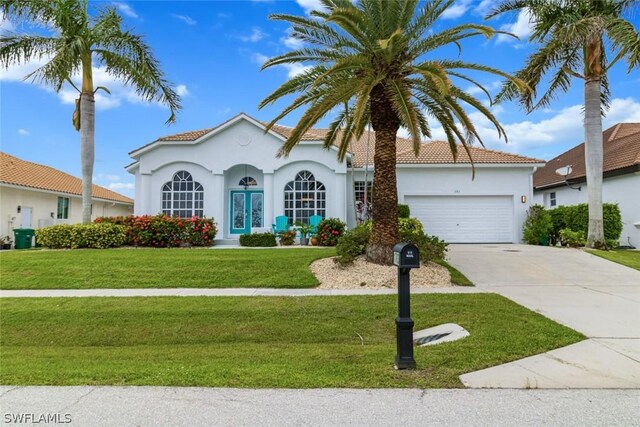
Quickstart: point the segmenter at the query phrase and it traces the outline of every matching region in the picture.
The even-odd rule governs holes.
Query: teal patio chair
[[[310,235],[313,235],[317,233],[317,228],[319,224],[323,219],[324,218],[320,215],[314,215],[309,218],[309,225],[311,226]]]
[[[275,222],[276,223],[272,224],[272,229],[274,234],[278,234],[279,232],[283,232],[288,230],[289,228],[289,220],[287,216],[278,216],[275,218]]]

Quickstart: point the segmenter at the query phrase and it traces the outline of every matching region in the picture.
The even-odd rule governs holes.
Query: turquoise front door
[[[263,190],[238,190],[230,191],[230,234],[247,234],[251,233],[251,228],[260,228],[264,226],[263,221]]]

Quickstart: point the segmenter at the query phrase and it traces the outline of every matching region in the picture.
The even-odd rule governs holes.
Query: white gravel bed
[[[318,289],[370,289],[393,288],[397,287],[397,266],[383,266],[367,262],[365,256],[359,256],[353,264],[343,268],[331,258],[326,258],[315,261],[310,265],[310,269],[320,282]],[[412,269],[410,275],[411,287],[421,288],[430,287],[451,287],[450,274],[447,269],[430,261],[427,265],[423,264],[420,269]]]

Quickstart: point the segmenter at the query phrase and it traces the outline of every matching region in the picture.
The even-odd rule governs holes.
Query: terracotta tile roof
[[[397,157],[397,162],[404,164],[429,164],[436,163],[441,164],[454,163],[448,144],[442,141],[426,142],[422,144],[419,155],[415,156],[413,152],[413,141],[398,136],[396,145]],[[542,160],[476,147],[471,147],[474,163],[545,163]],[[360,139],[352,142],[349,151],[352,155],[353,167],[362,167],[366,164],[373,165],[375,139],[374,132],[365,131]],[[181,142],[194,141],[234,119],[239,116],[235,117],[216,127],[181,133],[163,137],[134,151],[144,148],[158,141],[170,141]],[[302,138],[302,141],[322,141],[328,133],[328,129],[309,129]],[[272,131],[287,139],[290,135],[293,128],[281,125],[274,125]],[[471,163],[463,147],[459,145],[457,163]]]
[[[397,164],[440,164],[455,163],[448,142],[436,141],[422,143],[418,157],[413,153],[413,140],[397,137],[396,141]],[[471,147],[470,150],[475,163],[544,163],[543,160],[526,157],[478,147]],[[373,165],[375,132],[365,131],[359,140],[352,142],[349,152],[352,153],[354,167],[362,167],[366,164],[367,154],[367,144],[369,144],[368,163]],[[301,139],[315,141],[324,139],[329,129],[312,129]],[[470,163],[470,159],[462,145],[458,145],[458,152],[457,163]],[[272,128],[285,138],[289,137],[292,128],[278,125]]]
[[[640,170],[640,123],[620,123],[608,129],[603,132],[603,171],[605,175],[622,171],[628,168],[632,170]],[[557,184],[564,184],[564,178],[555,172],[559,168],[571,165],[572,173],[567,177],[568,181],[579,182],[585,180],[586,173],[585,171],[584,142],[548,161],[545,167],[538,169],[533,175],[534,188],[548,187]]]
[[[14,185],[75,195],[82,195],[82,180],[78,178],[50,167],[26,161],[2,152],[0,152],[0,182]],[[92,196],[96,198],[115,201],[128,204],[133,204],[134,200],[100,186],[94,184],[92,190]]]

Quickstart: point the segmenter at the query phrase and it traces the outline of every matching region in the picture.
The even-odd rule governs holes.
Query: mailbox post
[[[397,353],[395,363],[396,369],[411,369],[415,368],[416,364],[413,353],[413,328],[414,324],[410,314],[410,270],[413,268],[420,268],[420,262],[419,251],[416,246],[410,243],[398,243],[393,250],[393,262],[398,268],[398,316],[396,319]]]

